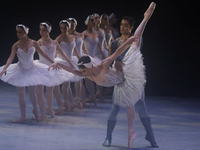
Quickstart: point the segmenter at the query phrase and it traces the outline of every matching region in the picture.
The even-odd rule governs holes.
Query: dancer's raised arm
[[[152,2],[147,10],[144,14],[144,18],[140,24],[137,28],[134,34],[134,36],[132,36],[125,42],[110,56],[102,61],[102,63],[104,67],[108,67],[117,57],[121,55],[121,53],[125,50],[127,45],[133,42],[137,44],[139,47],[141,37],[148,21],[153,13],[154,9],[155,9],[156,3]]]

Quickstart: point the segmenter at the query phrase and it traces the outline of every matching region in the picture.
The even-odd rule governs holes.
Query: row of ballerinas
[[[91,28],[94,23],[94,16],[88,16],[85,23],[88,25],[88,29],[82,33],[83,39],[89,55],[83,56],[79,56],[77,51],[77,60],[70,59],[66,54],[63,45],[68,46],[73,45],[77,41],[75,35],[62,34],[57,37],[55,41],[50,38],[49,35],[51,27],[48,23],[44,22],[40,23],[40,33],[43,37],[37,42],[27,37],[28,28],[21,24],[16,26],[17,34],[19,40],[13,45],[11,54],[7,61],[6,65],[0,68],[0,76],[2,80],[11,84],[17,86],[21,114],[21,118],[12,122],[23,123],[26,121],[26,115],[25,111],[26,107],[25,96],[25,86],[28,86],[30,99],[33,105],[33,113],[36,120],[44,119],[45,115],[40,117],[37,108],[37,96],[36,91],[43,92],[43,85],[47,86],[50,94],[45,97],[51,99],[51,104],[48,104],[47,109],[52,116],[54,115],[51,108],[53,93],[53,89],[54,85],[59,85],[63,80],[68,79],[68,82],[73,81],[78,81],[84,78],[94,82],[101,86],[114,86],[113,99],[113,106],[123,107],[127,109],[128,129],[128,147],[131,148],[136,135],[134,130],[135,110],[134,105],[141,99],[146,81],[145,74],[145,68],[142,55],[140,51],[141,43],[141,38],[147,23],[154,11],[156,5],[153,1],[147,10],[144,14],[144,17],[140,24],[135,31],[134,35],[130,37],[119,47],[118,47],[114,53],[102,61],[96,58],[95,59],[94,51],[90,51],[94,45],[91,43],[96,43],[98,34]],[[115,107],[115,112],[109,115],[114,119],[111,127],[107,126],[107,135],[103,146],[110,146],[112,139],[112,133],[116,122],[115,118],[119,109]],[[109,67],[112,62],[125,51],[128,45],[129,48],[122,60],[122,73],[113,68]],[[60,26],[62,33],[70,27],[70,24],[65,20],[60,22]],[[152,134],[147,132],[145,139],[150,140],[153,147],[158,147]],[[43,94],[42,92],[42,96],[38,95],[38,98],[40,109],[45,111],[45,102],[42,98]],[[36,50],[43,59],[40,59],[39,62],[33,60],[33,55]],[[58,53],[54,63],[54,56],[52,57],[48,54],[53,50],[55,55],[55,48]],[[14,58],[15,54],[17,54],[19,61],[17,64],[11,64]],[[100,46],[99,51],[103,58],[105,57]],[[81,107],[79,98],[76,102],[77,106]],[[89,41],[90,45],[87,47],[88,41]],[[39,89],[35,87],[39,85]],[[41,63],[42,60],[45,63]]]
[[[63,106],[70,111],[74,110],[74,106],[70,84],[70,82],[74,82],[76,95],[74,100],[79,109],[86,106],[85,95],[85,89],[83,85],[83,78],[61,69],[56,70],[46,71],[49,65],[54,62],[60,62],[66,65],[69,65],[77,69],[77,63],[81,56],[85,55],[89,55],[95,65],[100,64],[102,59],[106,58],[108,53],[108,46],[112,39],[112,34],[106,27],[108,23],[108,16],[106,15],[99,16],[97,13],[92,15],[88,16],[85,22],[87,29],[82,33],[76,32],[77,20],[73,18],[68,18],[67,20],[63,20],[59,23],[61,34],[54,40],[50,39],[50,34],[52,27],[49,22],[43,22],[39,24],[41,38],[36,42],[28,37],[29,28],[23,24],[19,24],[16,26],[17,36],[19,40],[12,46],[12,50],[5,66],[0,67],[0,74],[1,80],[17,87],[21,115],[20,119],[12,120],[13,123],[26,123],[26,110],[25,91],[25,87],[28,87],[29,92],[29,96],[33,106],[33,111],[34,117],[37,121],[46,119],[46,109],[52,117],[56,114],[60,115],[63,114]],[[86,86],[90,94],[90,100],[96,104],[96,95],[94,89],[94,83],[86,78]],[[55,113],[53,109],[53,93],[58,103],[58,109]],[[34,61],[33,57],[36,50],[39,55],[39,60]],[[15,64],[11,64],[16,54],[18,58],[19,62]],[[46,86],[46,96],[48,107],[46,108],[46,105],[44,95],[44,86]],[[62,92],[64,101],[62,103],[62,96],[60,90],[60,84],[62,84]],[[37,107],[37,100],[39,104],[41,115],[39,115]],[[100,28],[100,23],[102,28]]]

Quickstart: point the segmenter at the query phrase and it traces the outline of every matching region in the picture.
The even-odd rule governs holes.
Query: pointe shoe
[[[63,109],[62,107],[58,109],[55,113],[55,115],[63,115],[64,114]]]
[[[51,110],[48,106],[46,109],[52,118],[54,118],[55,114],[52,108]]]
[[[74,100],[78,108],[81,109],[82,107],[82,103],[81,103],[79,98],[77,96]]]
[[[33,109],[32,112],[34,114],[35,120],[39,122],[40,120],[38,113],[38,112]]]
[[[133,132],[129,132],[128,135],[128,148],[132,148],[133,141],[137,135],[134,131]]]
[[[18,119],[12,120],[12,124],[13,123],[25,124],[26,123],[26,119],[23,119],[22,118]]]

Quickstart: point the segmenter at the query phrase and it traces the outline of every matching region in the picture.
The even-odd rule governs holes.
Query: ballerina
[[[10,84],[17,87],[17,89],[19,100],[19,104],[21,115],[20,119],[12,120],[13,123],[26,123],[26,111],[25,90],[26,85],[28,88],[29,93],[29,97],[32,103],[33,107],[33,111],[32,111],[34,115],[36,120],[39,121],[39,117],[37,105],[36,86],[37,85],[44,85],[48,83],[51,79],[51,77],[48,71],[47,72],[48,66],[45,65],[40,63],[34,62],[33,57],[33,56],[35,52],[36,51],[51,63],[55,63],[54,62],[47,54],[42,51],[36,41],[33,40],[28,37],[28,34],[29,28],[22,24],[19,24],[16,26],[17,36],[19,40],[15,43],[13,44],[11,53],[9,58],[4,66],[0,67],[0,74],[1,80]],[[18,58],[19,62],[14,64],[11,64],[16,54]]]
[[[89,55],[89,54],[83,42],[83,35],[82,33],[78,33],[76,30],[77,22],[75,18],[68,18],[67,20],[70,24],[69,34],[70,34],[75,36],[76,46],[77,49],[80,56]],[[83,79],[80,80],[81,95],[80,95],[83,108],[84,107],[86,107],[85,94],[85,88],[83,84]],[[73,58],[71,59],[77,58],[76,56],[72,56]],[[75,85],[76,87],[76,84]]]
[[[71,63],[69,60],[69,59],[63,51],[57,41],[51,39],[49,35],[52,29],[52,27],[50,23],[48,22],[41,22],[39,28],[40,26],[40,31],[41,39],[37,40],[38,44],[43,51],[46,52],[51,59],[54,60],[55,56],[56,49],[69,64]],[[53,110],[53,92],[54,86],[62,84],[63,82],[70,81],[70,79],[72,79],[74,75],[71,73],[67,72],[63,70],[55,70],[57,71],[53,72],[52,79],[46,86],[46,97],[48,105],[47,110],[52,118],[56,115],[55,114]],[[44,95],[44,85],[39,85],[38,84],[37,89],[38,100],[41,112],[40,120],[45,120],[46,116],[45,100]],[[63,114],[63,112],[61,96],[57,98],[56,96],[56,98],[57,102],[59,107],[56,113],[59,114]],[[39,62],[45,64],[49,66],[51,64],[39,54]],[[70,65],[73,66],[73,64]]]
[[[108,28],[109,23],[108,16],[106,14],[102,14],[100,17],[100,23],[101,21],[100,28],[104,30],[105,34],[105,40],[107,45],[107,49],[109,49],[110,44],[114,39],[112,35],[112,31]]]
[[[62,20],[59,24],[62,33],[56,38],[56,40],[60,45],[60,46],[68,57],[72,62],[76,68],[77,69],[78,69],[77,65],[77,61],[75,60],[76,59],[72,60],[72,56],[73,52],[75,53],[78,58],[80,58],[80,56],[77,50],[75,41],[75,37],[74,35],[70,35],[68,31],[70,27],[70,23],[66,20]],[[62,87],[62,91],[64,99],[64,105],[69,111],[73,111],[74,110],[74,106],[72,98],[72,93],[70,85],[70,82],[64,82]],[[80,110],[82,108],[82,104],[80,101],[80,81],[82,78],[78,76],[74,76],[73,79],[74,83],[75,81],[75,86],[76,96],[74,100]],[[60,54],[59,52],[57,55],[57,57],[55,60],[56,62],[60,62],[64,64],[68,64],[68,62],[66,62]],[[60,91],[58,85],[57,87],[54,91],[54,93],[58,93]],[[69,106],[68,104],[69,102]]]
[[[101,63],[101,60],[99,59],[95,56],[96,52],[96,50],[100,50],[99,51],[101,55],[101,58],[104,59],[105,57],[102,51],[101,44],[100,46],[98,35],[94,30],[95,22],[94,17],[93,15],[89,15],[86,20],[85,23],[87,25],[87,29],[82,33],[83,35],[84,42],[85,46],[88,51],[89,55],[94,58],[95,58],[95,61],[92,63],[95,65],[97,65]],[[94,83],[88,79],[86,77],[85,82],[86,86],[90,94],[90,101],[94,102],[95,106],[97,104],[96,99],[96,97],[94,89]]]
[[[64,65],[59,63],[55,63],[50,66],[49,69],[52,67],[54,68],[59,66],[68,71],[80,76],[83,76],[93,81],[102,86],[115,86],[113,96],[114,104],[118,105],[127,109],[128,129],[128,147],[131,148],[133,141],[136,136],[134,129],[134,125],[135,113],[134,104],[141,98],[144,86],[146,82],[145,75],[145,67],[143,64],[143,60],[142,55],[140,52],[141,39],[142,35],[147,23],[154,11],[156,5],[153,1],[147,10],[144,14],[144,18],[136,30],[133,36],[132,36],[125,41],[112,55],[107,58],[103,60],[101,64],[97,66],[93,66],[89,57],[85,56],[81,57],[78,63],[79,71],[74,69],[69,66]],[[123,53],[129,45],[130,47],[122,61],[122,66],[123,72],[119,72],[114,68],[109,67],[110,63]],[[108,141],[111,145],[111,135],[107,134],[106,141]]]

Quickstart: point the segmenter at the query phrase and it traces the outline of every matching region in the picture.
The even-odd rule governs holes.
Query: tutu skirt
[[[21,87],[29,86],[42,85],[46,85],[51,79],[51,77],[48,71],[48,66],[40,63],[35,62],[32,67],[26,69],[22,67],[21,66],[19,62],[17,63],[11,64],[7,69],[6,76],[5,74],[0,78],[1,80],[10,84],[14,86]],[[3,66],[1,67],[0,68],[0,72],[3,70],[4,66]]]

